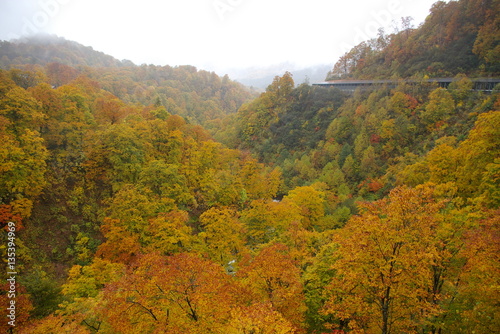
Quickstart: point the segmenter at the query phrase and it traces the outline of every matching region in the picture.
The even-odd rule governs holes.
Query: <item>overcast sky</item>
[[[286,62],[302,66],[321,64],[334,64],[338,58],[351,47],[368,38],[377,36],[377,28],[385,27],[387,33],[393,31],[393,22],[399,22],[401,17],[412,16],[415,27],[423,22],[435,0],[243,0],[9,0],[0,0],[0,40],[9,40],[28,33],[43,32],[54,34],[80,43],[111,55],[119,59],[128,59],[137,64],[178,65],[190,64],[202,69],[220,71],[230,68],[265,66]]]

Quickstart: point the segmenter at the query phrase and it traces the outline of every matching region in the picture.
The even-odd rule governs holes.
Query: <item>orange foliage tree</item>
[[[186,253],[178,254],[168,257],[161,256],[156,253],[151,253],[140,257],[137,263],[129,268],[129,272],[120,280],[107,286],[105,290],[106,305],[101,311],[103,315],[114,331],[124,333],[162,333],[166,332],[179,333],[193,333],[222,332],[231,319],[231,307],[237,295],[231,282],[232,278],[224,272],[222,267],[210,261],[193,254]]]
[[[462,220],[451,213],[445,215],[445,202],[435,198],[433,187],[422,187],[415,189],[401,187],[393,190],[388,197],[373,203],[361,204],[362,215],[352,217],[345,227],[337,233],[335,240],[339,247],[338,253],[339,259],[331,266],[335,274],[328,289],[332,296],[326,305],[324,311],[343,321],[354,332],[382,333],[386,334],[413,331],[429,323],[429,330],[437,328],[430,322],[444,312],[442,301],[446,299],[445,286],[455,284],[456,274],[454,269],[459,263],[457,253],[463,243],[460,237],[464,227]]]

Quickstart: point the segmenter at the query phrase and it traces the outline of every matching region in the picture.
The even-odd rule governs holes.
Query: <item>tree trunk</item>
[[[383,296],[381,304],[382,310],[382,334],[389,334],[389,309],[390,291],[391,287],[387,287],[385,293],[384,298]]]

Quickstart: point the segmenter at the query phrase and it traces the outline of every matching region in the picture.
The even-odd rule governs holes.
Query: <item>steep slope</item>
[[[251,200],[274,198],[280,182],[280,172],[270,170],[243,152],[229,149],[211,139],[210,135],[198,125],[190,124],[180,116],[170,114],[161,106],[145,106],[137,103],[129,104],[100,88],[98,84],[85,76],[80,76],[68,84],[54,87],[43,81],[25,89],[15,83],[19,78],[19,70],[0,71],[0,171],[0,226],[5,227],[10,222],[15,225],[17,252],[17,270],[23,274],[19,276],[19,282],[32,296],[23,306],[34,304],[36,309],[23,308],[19,297],[18,312],[35,317],[46,316],[62,303],[59,284],[70,265],[87,265],[101,243],[103,254],[127,261],[132,259],[138,242],[152,245],[151,252],[156,252],[153,248],[169,254],[203,246],[197,241],[191,243],[192,236],[199,233],[208,220],[199,221],[199,215],[213,207],[241,208]],[[173,242],[169,250],[163,247]],[[124,245],[124,249],[117,249],[118,244]]]
[[[302,85],[295,89],[290,75],[275,79],[264,94],[239,110],[241,145],[247,150],[259,149],[263,160],[275,166],[268,168],[242,150],[229,149],[211,139],[203,129],[164,111],[162,107],[124,103],[84,75],[56,88],[43,81],[26,89],[18,85],[19,71],[0,71],[0,210],[0,222],[15,234],[16,278],[16,327],[19,333],[109,333],[124,332],[229,333],[255,329],[268,333],[318,333],[332,329],[365,331],[390,325],[398,332],[486,332],[499,326],[497,318],[499,206],[500,94],[485,95],[470,91],[467,77],[460,80],[454,90],[403,85],[392,91],[385,89],[347,97],[337,90]],[[276,200],[282,181],[282,170],[287,187]],[[3,245],[15,238],[2,232]],[[9,305],[8,294],[2,293],[0,301]],[[0,326],[6,333],[11,327],[3,321]],[[6,259],[8,249],[4,246],[0,250]],[[316,132],[318,137],[306,138]]]
[[[379,34],[379,38],[363,42],[341,57],[327,77],[328,80],[351,78],[362,79],[391,78],[397,77],[404,78],[416,75],[427,75],[431,77],[452,77],[461,72],[473,77],[488,76],[498,76],[500,72],[500,0],[461,0],[447,2],[439,1],[434,4],[425,22],[419,27],[415,29],[410,28],[407,20],[400,32],[390,35]]]

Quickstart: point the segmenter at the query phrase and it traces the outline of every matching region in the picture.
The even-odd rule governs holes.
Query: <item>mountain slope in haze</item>
[[[9,68],[10,66],[31,64],[46,65],[50,63],[56,62],[71,66],[115,67],[130,65],[133,63],[129,61],[121,61],[113,57],[93,49],[92,47],[84,46],[76,42],[67,40],[63,38],[51,35],[35,35],[37,36],[25,37],[17,40],[9,41],[0,41],[0,68]]]
[[[371,79],[396,77],[405,78],[415,75],[427,75],[431,77],[452,77],[460,73],[466,74],[473,77],[486,76],[500,76],[500,0],[462,0],[447,2],[439,1],[434,4],[430,10],[430,14],[421,26],[415,29],[410,28],[410,21],[403,20],[403,31],[388,36],[381,33],[378,38],[363,42],[341,57],[327,77],[328,80],[352,78],[357,79]]]

